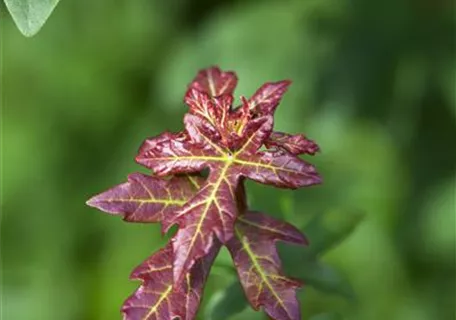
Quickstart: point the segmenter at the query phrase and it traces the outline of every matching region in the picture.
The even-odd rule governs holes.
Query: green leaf
[[[250,308],[246,308],[245,310],[238,314],[230,318],[229,320],[243,320],[247,319],[252,320],[266,320],[270,319],[262,312],[256,311],[254,309]],[[219,318],[221,319],[216,319],[219,320],[227,320],[225,319]]]
[[[297,247],[280,247],[280,256],[282,257],[285,273],[293,277],[304,281],[304,283],[322,292],[339,295],[351,300],[355,300],[355,294],[351,286],[346,278],[334,268],[321,262],[319,259],[321,255],[341,242],[351,233],[362,219],[363,215],[360,211],[352,210],[337,209],[335,210],[330,210],[322,214],[316,214],[303,229],[304,233],[309,240],[310,246],[304,249]]]
[[[345,277],[341,274],[334,268],[330,266],[320,262],[307,262],[303,268],[305,270],[300,277],[307,285],[311,286],[317,290],[330,294],[336,294],[344,297],[351,300],[355,298],[355,294],[351,286]]]
[[[5,3],[17,26],[23,35],[30,37],[34,35],[39,31],[46,21],[60,0],[5,0]]]
[[[241,312],[246,308],[248,304],[244,293],[239,281],[236,280],[225,290],[219,292],[215,294],[209,302],[206,308],[205,313],[205,319],[211,320],[215,320],[228,319],[233,316]]]
[[[312,254],[316,256],[324,253],[338,244],[351,234],[362,219],[364,215],[362,212],[356,210],[334,209],[333,210],[327,211],[322,214],[316,214],[312,220],[304,227],[304,233],[308,237],[310,245],[309,248]]]
[[[298,247],[286,246],[288,247],[280,246],[280,255],[282,259],[285,272],[289,276],[303,281],[305,285],[310,286],[319,291],[330,294],[338,295],[351,300],[355,300],[355,294],[353,289],[348,280],[336,269],[318,260],[318,259],[308,247],[304,250]]]

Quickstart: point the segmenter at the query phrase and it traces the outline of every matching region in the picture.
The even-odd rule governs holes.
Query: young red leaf
[[[229,114],[233,101],[233,96],[229,94],[225,94],[212,98],[207,94],[192,88],[187,91],[184,101],[189,107],[190,113],[208,121],[217,131],[212,132],[213,136],[221,135],[222,142],[225,146],[230,147],[229,142],[230,135],[229,124]]]
[[[235,73],[230,71],[226,72],[221,71],[219,67],[212,67],[200,71],[192,82],[189,87],[205,93],[212,97],[216,97],[224,94],[228,94],[232,95],[235,88],[237,84],[237,77]]]
[[[216,110],[215,102],[207,93],[197,90],[193,88],[189,88],[184,98],[184,102],[189,106],[189,112],[192,114],[197,115],[209,121],[214,125],[213,120],[215,116]]]
[[[203,182],[203,178],[196,176],[183,175],[174,177],[168,180],[152,176],[148,176],[140,173],[133,173],[128,176],[128,181],[112,188],[100,194],[93,197],[87,201],[88,205],[109,213],[123,216],[125,221],[146,223],[163,221],[165,229],[168,227],[167,221],[171,222],[177,208],[186,203],[196,192]]]
[[[228,177],[235,173],[239,176],[245,176],[260,182],[286,188],[296,188],[320,183],[320,179],[314,167],[301,159],[290,153],[267,151],[258,151],[265,141],[271,134],[273,121],[271,115],[251,120],[247,127],[245,135],[241,145],[235,150],[231,150],[220,144],[220,137],[214,134],[214,128],[206,121],[196,116],[187,114],[185,118],[186,127],[189,137],[184,140],[172,140],[172,135],[167,132],[165,140],[162,136],[153,139],[149,139],[144,142],[136,159],[138,163],[145,165],[159,175],[174,173],[185,173],[199,171],[207,167],[213,170],[224,168]]]
[[[260,152],[255,155],[248,158],[239,156],[235,162],[240,164],[238,169],[242,175],[261,183],[273,185],[277,187],[295,189],[320,183],[321,179],[318,175],[314,167],[303,160],[295,156],[288,153],[278,152],[267,151]]]
[[[256,120],[266,119],[259,127],[254,125],[249,130],[250,134],[249,138],[240,150],[235,153],[235,159],[236,169],[244,176],[261,183],[274,185],[275,187],[289,188],[293,189],[320,183],[321,179],[313,166],[294,155],[287,152],[259,151],[258,150],[270,135],[272,130],[272,116],[267,116],[250,121],[254,124]]]
[[[292,135],[273,131],[273,114],[290,82],[286,81],[264,84],[250,100],[242,99],[243,105],[237,109],[232,109],[233,93],[237,80],[235,74],[214,67],[200,72],[190,85],[185,98],[190,111],[184,118],[185,130],[177,133],[166,132],[153,138],[146,139],[139,151],[135,161],[154,171],[154,176],[135,174],[131,175],[128,182],[117,186],[89,200],[88,204],[110,213],[122,215],[126,221],[150,222],[161,221],[165,231],[174,223],[180,227],[169,245],[136,269],[132,276],[143,281],[142,287],[126,301],[123,309],[127,319],[171,319],[176,316],[186,320],[194,319],[208,271],[221,245],[227,245],[233,257],[249,301],[257,309],[262,306],[268,315],[277,320],[294,320],[300,317],[295,291],[300,284],[283,276],[280,269],[280,262],[274,243],[279,240],[300,244],[306,243],[304,237],[291,225],[273,219],[259,213],[249,212],[244,214],[248,209],[243,183],[246,178],[278,187],[292,189],[319,183],[321,180],[314,167],[298,157],[301,153],[313,154],[319,147],[302,135]],[[210,171],[206,179],[200,176],[206,168]]]
[[[296,155],[303,154],[315,155],[315,153],[319,151],[319,146],[313,141],[308,139],[302,134],[293,135],[281,132],[272,132],[268,139],[265,142],[265,146],[268,148],[276,147],[283,150],[287,151],[292,154]]]
[[[153,169],[154,173],[159,176],[165,176],[171,174],[199,172],[207,166],[208,155],[212,152],[212,149],[192,142],[188,140],[186,132],[176,133],[165,132],[159,136],[145,140],[140,148],[138,156],[136,158],[137,163],[141,164],[149,168]]]
[[[306,245],[306,239],[298,230],[289,224],[272,218],[264,214],[256,212],[250,212],[238,217],[235,228],[235,237],[226,244],[232,256],[242,285],[248,300],[256,311],[262,306],[264,310],[274,320],[297,320],[301,319],[300,315],[299,304],[296,297],[296,289],[301,286],[300,282],[287,278],[282,274],[280,260],[275,245],[276,240],[302,245]]]
[[[153,255],[144,262],[133,271],[130,278],[141,280],[142,284],[125,302],[122,308],[125,319],[132,320],[172,320],[179,316],[181,320],[190,320],[194,318],[197,312],[203,293],[204,286],[212,264],[220,248],[220,244],[218,243],[212,247],[207,256],[197,262],[195,265],[185,276],[186,280],[179,286],[173,286],[173,275],[172,270],[173,254],[172,245],[170,244]]]
[[[233,172],[229,173],[229,165],[220,163],[216,165],[223,166],[223,167],[212,166],[213,173],[211,172],[206,182],[200,191],[183,207],[177,212],[176,219],[180,228],[173,240],[173,245],[175,253],[174,274],[176,282],[180,283],[184,274],[191,268],[195,260],[206,255],[214,240],[214,233],[224,243],[233,237],[234,224],[237,214],[236,200],[234,190],[238,179],[237,174]]]
[[[272,184],[279,187],[296,188],[321,182],[313,166],[291,154],[287,153],[260,152],[258,150],[269,136],[272,130],[273,121],[270,115],[264,117],[253,119],[247,124],[243,144],[233,151],[220,144],[219,136],[213,134],[215,129],[206,120],[194,115],[187,114],[185,118],[186,131],[188,135],[184,147],[175,148],[171,153],[169,148],[155,148],[150,142],[146,152],[138,154],[137,161],[160,174],[164,173],[189,172],[200,170],[205,166],[210,169],[210,174],[204,186],[176,215],[176,220],[180,228],[175,238],[174,246],[175,254],[174,274],[176,283],[181,282],[183,276],[191,267],[196,259],[200,258],[206,254],[212,243],[214,232],[222,243],[226,243],[233,236],[233,227],[237,212],[234,190],[236,190],[240,176],[244,176],[263,183]]]
[[[254,115],[251,111],[248,100],[243,96],[241,96],[242,105],[231,113],[229,119],[229,125],[230,129],[233,133],[234,136],[241,137],[245,136],[245,131],[247,127],[249,122]]]
[[[273,114],[283,96],[291,83],[291,81],[287,80],[276,82],[269,82],[260,87],[248,101],[251,109],[256,113],[263,115],[269,114]]]

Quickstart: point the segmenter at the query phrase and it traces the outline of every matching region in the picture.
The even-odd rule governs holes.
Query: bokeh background
[[[240,81],[236,95],[251,95],[263,82],[291,78],[294,82],[277,112],[276,129],[304,133],[319,143],[323,152],[309,160],[316,164],[325,180],[321,186],[296,191],[278,190],[252,183],[248,185],[251,207],[282,217],[305,229],[308,221],[331,212],[326,226],[329,230],[346,229],[345,239],[320,258],[350,284],[352,299],[335,290],[320,290],[309,285],[300,294],[304,319],[415,320],[452,320],[455,315],[455,225],[456,131],[454,2],[449,0],[276,0],[169,0],[165,1],[143,0],[62,0],[40,33],[31,39],[21,36],[2,4],[2,197],[1,238],[2,281],[2,320],[120,320],[119,306],[138,284],[127,280],[131,269],[164,244],[157,225],[128,224],[86,206],[85,201],[92,195],[125,180],[128,173],[143,170],[132,161],[143,139],[166,130],[180,130],[185,109],[182,100],[187,84],[199,69],[215,64],[237,71]],[[226,319],[209,311],[235,279],[224,251],[211,273],[199,319]],[[231,319],[263,319],[262,315],[247,309]],[[353,210],[363,215],[355,229],[347,218]],[[297,256],[292,268],[307,272]],[[322,275],[331,281],[332,273]]]

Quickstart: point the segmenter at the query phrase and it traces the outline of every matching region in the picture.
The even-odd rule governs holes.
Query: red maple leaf
[[[161,320],[169,320],[178,317],[184,320],[191,320],[195,316],[202,297],[206,280],[213,262],[220,248],[220,245],[214,245],[209,254],[197,262],[190,272],[185,275],[185,279],[180,286],[174,286],[172,267],[173,257],[172,244],[168,245],[150,257],[135,269],[131,274],[130,279],[141,280],[142,284],[125,302],[122,309],[126,319]]]
[[[274,319],[289,320],[296,320],[300,319],[299,305],[296,296],[296,289],[302,286],[300,282],[287,278],[282,274],[280,260],[274,243],[279,240],[304,246],[307,242],[305,238],[296,228],[285,222],[276,220],[264,214],[256,212],[248,212],[237,219],[235,230],[236,236],[229,241],[227,246],[233,258],[242,285],[249,301],[253,308],[257,310],[262,306],[267,314]]]
[[[89,200],[88,204],[110,213],[122,215],[126,221],[141,222],[161,222],[165,232],[175,223],[179,227],[170,244],[144,263],[133,273],[133,277],[141,279],[143,283],[136,293],[127,300],[123,309],[127,319],[193,319],[198,306],[209,267],[221,245],[227,245],[231,253],[250,302],[256,310],[262,305],[267,314],[277,320],[299,319],[299,309],[295,295],[299,283],[283,276],[280,270],[280,261],[273,243],[278,240],[301,244],[305,243],[304,238],[294,227],[261,214],[248,211],[243,182],[248,179],[282,188],[294,189],[319,183],[321,180],[314,167],[299,157],[300,154],[314,154],[319,149],[317,145],[303,136],[273,131],[273,114],[290,83],[286,81],[264,84],[250,99],[242,98],[242,106],[233,107],[233,92],[237,83],[237,76],[232,72],[223,72],[217,66],[201,71],[190,85],[184,99],[190,110],[184,117],[184,130],[177,133],[166,132],[144,141],[136,158],[137,162],[153,171],[153,175],[133,174],[129,176],[128,182],[117,186]],[[178,300],[183,300],[186,292],[194,292],[188,306],[183,308]],[[203,179],[201,173],[208,168],[210,173]]]

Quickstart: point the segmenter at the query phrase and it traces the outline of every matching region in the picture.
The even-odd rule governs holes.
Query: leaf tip
[[[37,4],[33,2],[27,4],[29,5],[27,6],[20,1],[4,0],[5,4],[13,19],[17,27],[22,34],[26,37],[31,37],[37,34],[41,29],[46,22],[60,0],[46,1],[48,3],[39,3]]]
[[[293,82],[289,79],[285,79],[285,80],[278,81],[277,84],[282,86],[284,88],[288,88],[292,83]]]
[[[94,195],[96,196],[93,196],[86,201],[85,204],[90,207],[97,208],[98,208],[98,204],[99,198],[98,200],[98,195]]]
[[[304,246],[308,246],[309,245],[309,241],[307,237],[301,231],[297,230],[297,231],[294,236],[295,236],[294,243],[298,245]]]

